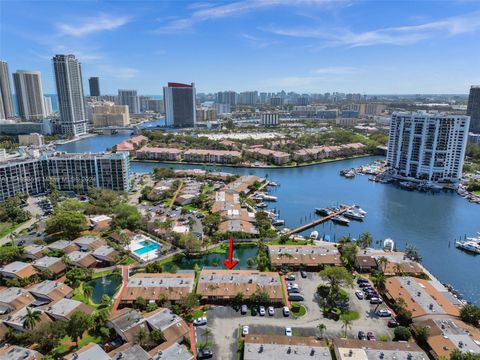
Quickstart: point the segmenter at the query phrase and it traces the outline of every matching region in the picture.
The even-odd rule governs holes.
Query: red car
[[[399,325],[397,321],[394,319],[390,319],[392,320],[389,320],[387,325],[388,325],[389,328],[394,328],[398,326]]]
[[[376,341],[376,338],[373,332],[367,332],[367,339],[370,341]]]

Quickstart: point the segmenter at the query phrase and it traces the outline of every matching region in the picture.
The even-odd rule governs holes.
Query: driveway
[[[296,282],[300,288],[306,300],[302,303],[308,311],[303,317],[297,318],[292,316],[284,317],[281,308],[276,308],[276,314],[272,317],[267,315],[263,317],[259,316],[243,315],[229,307],[221,306],[215,306],[208,312],[209,326],[212,332],[213,347],[215,354],[214,359],[235,359],[237,344],[237,329],[249,324],[251,334],[255,333],[266,334],[283,334],[286,326],[292,327],[295,336],[313,336],[318,335],[317,326],[321,323],[326,325],[325,335],[331,338],[343,336],[342,322],[324,319],[316,298],[316,288],[322,282],[317,273],[309,273],[306,279],[301,278],[297,272]],[[360,318],[353,322],[352,326],[347,333],[349,338],[356,338],[358,331],[374,331],[377,336],[386,335],[392,337],[391,332],[387,326],[388,318],[380,318],[374,313],[375,305],[370,305],[368,300],[358,300],[354,294],[355,288],[346,290],[350,296],[350,308],[359,312]]]

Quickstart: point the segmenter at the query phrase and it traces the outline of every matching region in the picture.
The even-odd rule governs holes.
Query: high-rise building
[[[90,77],[89,80],[89,86],[90,96],[94,96],[96,97],[101,96],[100,91],[99,78],[97,77]]]
[[[457,181],[461,178],[469,128],[470,116],[421,113],[403,113],[393,113],[391,122],[388,145],[387,164],[396,175],[431,181]]]
[[[220,104],[228,104],[232,106],[235,106],[237,102],[237,93],[234,91],[224,91],[222,92],[218,92],[216,95],[216,102]]]
[[[140,112],[142,112],[142,113],[148,110],[148,101],[154,99],[150,96],[141,96],[143,95],[139,96],[139,104]]]
[[[41,73],[38,71],[33,71],[17,70],[17,72],[13,73],[13,78],[18,108],[19,112],[19,116],[26,120],[37,120],[42,119],[46,116],[43,89],[41,79]]]
[[[58,100],[58,107],[60,115],[60,119],[59,128],[61,133],[76,136],[86,134],[87,128],[87,118],[85,109],[81,65],[74,55],[55,55],[53,61],[55,78]]]
[[[260,124],[266,127],[271,127],[280,125],[279,124],[279,113],[269,112],[265,112],[261,114]]]
[[[52,101],[50,96],[44,96],[44,102],[45,116],[49,116],[52,115],[53,112]]]
[[[471,86],[468,102],[467,109],[467,115],[471,116],[470,125],[470,132],[476,133],[480,133],[480,86]]]
[[[258,99],[258,92],[256,91],[245,91],[247,92],[242,92],[239,94],[237,103],[239,104],[246,105],[254,105],[257,103]]]
[[[160,100],[150,99],[152,100],[148,100],[147,107],[147,111],[151,111],[157,113],[162,113],[164,109],[163,102],[164,101]]]
[[[15,113],[12,99],[12,95],[9,76],[8,63],[5,61],[0,60],[0,119],[5,119],[10,118],[15,116]]]
[[[139,98],[136,90],[118,90],[118,104],[121,105],[127,105],[129,108],[129,113],[132,114],[139,114],[140,112],[140,107]]]
[[[52,178],[60,191],[88,191],[91,187],[105,188],[117,191],[130,191],[130,178],[129,155],[123,151],[115,154],[63,154],[59,153],[43,154],[37,158],[29,158],[0,163],[0,202],[19,193],[33,195],[46,192],[49,188],[48,179]]]
[[[167,86],[163,88],[163,94],[165,111],[166,125],[176,127],[192,127],[196,126],[196,102],[195,104],[196,97],[195,86],[193,82],[191,85],[178,83],[169,82]]]

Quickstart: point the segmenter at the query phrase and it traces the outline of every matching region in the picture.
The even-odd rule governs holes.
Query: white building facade
[[[457,182],[461,177],[465,154],[470,120],[470,116],[422,113],[394,113],[391,120],[387,156],[387,164],[396,175],[431,181],[446,181]]]
[[[279,124],[279,113],[266,112],[261,114],[261,119],[260,124],[266,127],[278,126]]]

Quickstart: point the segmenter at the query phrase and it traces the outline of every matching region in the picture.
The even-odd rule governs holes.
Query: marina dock
[[[354,208],[354,206],[349,206],[351,207],[345,207],[340,210],[339,211],[334,213],[318,219],[311,222],[303,225],[291,230],[285,234],[290,235],[301,232],[315,226],[323,223],[330,220],[334,217],[342,214],[345,212]]]

